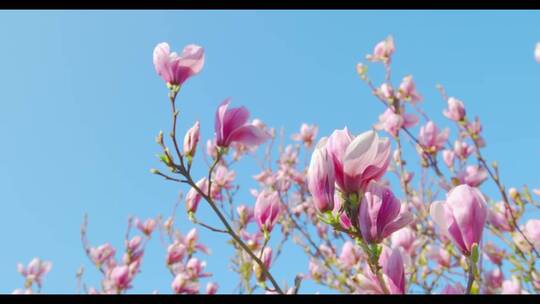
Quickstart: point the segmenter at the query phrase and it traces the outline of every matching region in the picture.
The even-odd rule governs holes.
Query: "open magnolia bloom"
[[[243,144],[249,146],[258,145],[270,138],[270,135],[266,133],[259,127],[255,125],[247,123],[249,115],[249,111],[245,107],[229,108],[230,99],[225,99],[218,108],[215,117],[215,123],[216,145],[222,147],[228,147],[234,142]]]
[[[153,62],[157,73],[168,85],[181,85],[189,78],[199,73],[202,69],[204,65],[204,49],[198,45],[192,44],[186,46],[183,50],[181,55],[179,55],[175,52],[170,52],[170,48],[168,43],[163,42],[157,45],[154,50],[153,57]]]
[[[336,183],[343,194],[356,193],[365,189],[371,180],[379,180],[385,173],[389,164],[390,158],[390,143],[388,138],[380,138],[375,131],[370,130],[353,137],[345,127],[343,130],[335,130],[328,139],[325,147],[333,160],[334,166]]]
[[[442,233],[452,239],[456,245],[464,255],[470,256],[473,244],[479,245],[487,218],[488,210],[483,194],[476,188],[464,184],[456,187],[448,192],[446,201],[439,201],[432,203],[430,210],[431,217],[438,225]]]

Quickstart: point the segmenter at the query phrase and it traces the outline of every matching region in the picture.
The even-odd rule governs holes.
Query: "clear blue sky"
[[[0,152],[0,235],[3,243],[0,253],[0,292],[7,293],[22,286],[23,280],[16,271],[16,262],[27,262],[35,256],[53,261],[53,269],[46,279],[43,292],[71,293],[76,291],[75,272],[80,265],[87,267],[86,282],[90,285],[98,285],[96,271],[90,267],[79,242],[79,228],[85,210],[90,216],[89,237],[94,246],[108,241],[120,249],[127,219],[130,214],[146,217],[169,213],[178,195],[177,187],[149,173],[149,169],[158,165],[155,155],[159,150],[153,139],[158,132],[169,128],[169,107],[166,88],[154,71],[151,52],[157,43],[167,41],[176,51],[189,43],[198,43],[206,48],[206,63],[202,73],[187,83],[179,99],[182,113],[178,128],[185,131],[196,119],[201,120],[203,140],[211,137],[215,107],[226,97],[232,97],[233,105],[246,105],[255,116],[272,125],[295,133],[302,122],[317,123],[323,136],[346,125],[355,133],[369,129],[383,110],[355,73],[355,64],[371,51],[375,43],[392,33],[396,42],[394,80],[413,73],[420,92],[425,96],[424,109],[439,122],[444,122],[441,112],[444,105],[435,88],[436,82],[445,85],[449,93],[465,101],[469,113],[481,115],[488,145],[485,151],[487,158],[499,160],[502,175],[507,185],[540,187],[539,97],[540,65],[533,61],[534,44],[540,39],[539,12],[475,11],[471,12],[397,11],[166,11],[2,11],[0,15],[0,84],[0,137],[4,145]],[[133,292],[148,293],[156,289],[163,293],[169,293],[171,278],[163,264],[165,252],[155,237],[147,249],[141,275],[135,280]],[[207,258],[208,269],[221,284],[220,292],[231,292],[235,284],[227,269],[229,247],[225,247],[222,236],[201,232],[201,238],[215,253]],[[278,279],[292,283],[295,273],[308,270],[296,247],[289,246],[290,258],[281,258],[275,266]],[[248,163],[235,168],[242,184],[256,186],[249,178],[256,171]],[[245,186],[238,197],[240,202],[254,204]],[[192,227],[184,213],[178,213],[183,232]],[[325,291],[307,282],[303,292]],[[200,217],[209,213],[203,207]],[[488,193],[493,187],[486,185]]]

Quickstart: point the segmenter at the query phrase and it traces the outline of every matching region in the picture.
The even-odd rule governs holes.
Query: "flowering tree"
[[[526,186],[521,189],[505,188],[496,162],[490,163],[483,153],[485,145],[480,119],[467,112],[464,101],[447,95],[442,85],[438,89],[447,106],[442,112],[450,126],[443,129],[435,124],[421,108],[422,96],[417,90],[412,75],[405,76],[397,86],[391,81],[392,57],[395,51],[394,39],[390,36],[377,44],[365,63],[359,63],[356,68],[361,80],[381,104],[381,114],[371,130],[352,135],[346,126],[318,139],[317,125],[302,124],[299,132],[291,136],[293,143],[274,147],[278,134],[259,119],[249,120],[249,111],[244,107],[231,107],[231,100],[222,101],[215,112],[214,137],[206,141],[206,151],[200,151],[200,124],[197,120],[185,134],[182,143],[178,137],[177,120],[190,118],[181,117],[176,100],[188,80],[203,70],[205,54],[202,47],[188,44],[180,54],[171,51],[167,43],[158,44],[154,50],[153,61],[157,73],[166,84],[171,111],[171,127],[166,137],[162,131],[155,139],[161,150],[162,169],[151,169],[152,173],[178,185],[185,191],[185,211],[194,228],[184,234],[176,229],[176,207],[169,218],[129,219],[122,257],[117,261],[115,248],[108,243],[93,247],[87,240],[87,217],[82,225],[81,238],[86,255],[102,275],[101,287],[83,287],[86,293],[125,293],[131,288],[140,268],[148,240],[156,233],[166,245],[165,264],[171,275],[171,290],[175,293],[217,293],[218,283],[211,281],[202,290],[201,279],[213,276],[205,270],[204,256],[210,250],[198,241],[197,229],[206,229],[222,235],[234,249],[232,269],[237,273],[240,293],[262,292],[284,294],[300,293],[302,280],[312,280],[337,292],[381,294],[428,293],[506,293],[519,294],[540,292],[540,273],[536,269],[540,248],[540,219],[523,219],[527,211],[540,206]],[[251,189],[254,203],[250,206],[237,204],[234,197],[240,188],[235,182],[234,164],[248,157],[256,157],[258,149],[263,155],[259,173],[253,177],[259,184],[259,189]],[[290,282],[277,282],[271,266],[284,252],[283,245],[292,242],[303,249],[307,257],[306,274],[290,274]],[[35,258],[26,266],[18,264],[18,270],[25,278],[24,288],[13,293],[31,293],[40,291],[44,276],[50,271],[52,263]],[[210,206],[220,225],[211,225],[196,215],[200,203]],[[367,62],[384,68],[384,78],[379,85],[369,77]],[[209,160],[205,176],[193,176],[192,166],[204,166],[201,155]],[[498,192],[488,194],[482,189],[483,183],[494,183]],[[416,154],[404,156],[403,145],[411,142]],[[298,155],[303,152],[310,154],[310,162],[302,165]],[[411,169],[407,160],[419,160],[419,168]],[[540,63],[540,44],[535,50],[535,57]],[[395,177],[399,184],[391,186],[389,179]],[[82,285],[83,269],[76,275]],[[535,195],[540,197],[540,190],[532,189]]]

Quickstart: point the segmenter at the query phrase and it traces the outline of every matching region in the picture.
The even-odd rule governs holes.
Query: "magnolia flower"
[[[442,294],[465,294],[466,292],[464,287],[458,282],[456,284],[452,285],[448,284],[442,291]]]
[[[449,266],[450,268],[451,257],[447,250],[445,250],[442,248],[435,246],[428,245],[427,254],[428,258],[435,260],[439,266],[448,268]]]
[[[341,264],[348,268],[354,266],[358,264],[362,257],[362,253],[360,249],[354,243],[350,241],[346,241],[343,246],[339,257],[339,260]]]
[[[186,195],[186,211],[195,213],[197,210],[198,205],[202,197],[200,193],[194,188],[191,188]],[[207,193],[208,187],[207,178],[201,178],[196,184],[197,188],[199,188],[203,193]]]
[[[447,128],[441,132],[440,131],[433,121],[429,121],[427,124],[421,127],[418,139],[421,145],[427,150],[432,153],[436,152],[444,147],[444,145],[449,135],[449,129]]]
[[[406,100],[412,102],[410,103],[415,104],[422,100],[422,96],[416,91],[416,88],[412,75],[411,75],[404,77],[400,85],[397,95],[398,98],[402,100]]]
[[[378,130],[384,130],[393,136],[397,136],[398,132],[402,127],[409,128],[415,125],[418,121],[418,117],[412,114],[407,113],[403,113],[399,114],[395,113],[393,109],[387,108],[379,117],[379,122],[373,126]]]
[[[402,258],[400,250],[396,248],[392,249],[384,245],[379,261],[379,264],[382,269],[383,278],[390,294],[404,294],[406,290],[406,283],[403,258]],[[384,292],[382,286],[381,287],[375,273],[374,275],[368,267],[364,274],[360,274],[356,275],[360,278],[360,284],[364,292],[375,294],[383,294]]]
[[[371,55],[367,55],[366,58],[371,61],[377,62],[378,61],[382,62],[386,64],[390,64],[392,55],[395,51],[394,41],[392,36],[388,36],[385,40],[381,41],[374,46],[373,54]]]
[[[260,229],[269,233],[277,222],[281,211],[281,205],[279,195],[276,191],[265,190],[260,192],[257,198],[254,210],[254,216]]]
[[[386,101],[391,102],[394,100],[394,96],[395,96],[393,87],[389,84],[388,83],[384,83],[377,89],[376,93],[381,97],[386,100]]]
[[[176,275],[171,285],[171,287],[175,293],[180,294],[195,294],[199,293],[199,284],[197,280],[192,280],[194,279],[190,278],[188,274],[181,272]]]
[[[137,218],[135,223],[137,228],[144,234],[149,238],[155,228],[156,224],[156,222],[154,219],[150,218],[148,219],[147,219],[143,222]]]
[[[443,115],[452,120],[457,121],[455,122],[461,121],[463,120],[466,114],[465,108],[463,102],[453,97],[450,97],[447,102],[448,102],[448,109],[443,110]]]
[[[206,293],[210,295],[215,294],[216,294],[219,287],[219,285],[217,283],[213,282],[208,282],[206,288]]]
[[[216,145],[222,147],[229,147],[230,143],[237,142],[248,146],[259,145],[268,139],[269,135],[255,125],[247,124],[249,112],[245,107],[232,108],[228,108],[230,101],[231,100],[227,99],[218,107],[215,118],[215,123]]]
[[[251,208],[245,205],[239,205],[236,210],[239,216],[239,221],[242,226],[244,226],[248,224],[249,222],[253,220],[254,216],[254,212],[253,208]]]
[[[513,231],[514,228],[511,222],[512,217],[509,211],[506,207],[504,201],[500,201],[492,207],[489,211],[488,218],[488,222],[496,228],[502,231],[508,232]]]
[[[200,134],[200,125],[199,121],[196,121],[194,125],[189,129],[184,138],[183,149],[184,155],[187,157],[193,157],[195,154]]]
[[[442,152],[443,160],[447,167],[452,168],[453,168],[455,156],[455,154],[453,151],[449,150],[443,150]]]
[[[106,243],[96,248],[90,248],[89,255],[91,259],[98,267],[104,264],[112,258],[113,258],[115,254],[115,249],[108,243]]]
[[[464,141],[462,141],[456,140],[454,144],[454,152],[460,159],[464,160],[466,159],[474,152],[475,148],[474,146],[469,145]]]
[[[191,44],[186,46],[183,50],[180,56],[175,52],[170,53],[170,48],[168,44],[164,42],[157,45],[154,50],[153,55],[153,62],[157,73],[168,85],[177,85],[181,86],[188,78],[197,74],[202,70],[204,63],[204,49],[197,45]]]
[[[499,248],[494,244],[491,242],[487,242],[484,246],[484,255],[493,263],[497,265],[501,265],[503,260],[505,257],[505,251]]]
[[[511,280],[507,280],[503,281],[501,294],[522,294],[523,292],[520,279],[517,276],[513,275],[512,276]]]
[[[418,243],[418,238],[414,230],[409,227],[404,227],[391,235],[391,239],[392,247],[396,248],[397,247],[402,247],[407,254],[413,255],[415,250],[419,244]]]
[[[300,133],[293,134],[292,137],[293,140],[303,142],[306,147],[309,148],[311,147],[316,136],[318,131],[318,127],[315,125],[309,125],[305,123],[303,123],[300,129]]]
[[[528,239],[534,246],[534,247],[539,249],[540,251],[540,219],[529,219],[525,225],[525,229],[524,233],[525,233]]]
[[[202,262],[198,259],[194,257],[190,258],[186,265],[186,270],[190,277],[194,279],[211,276],[211,274],[209,273],[204,273],[203,270],[206,266],[206,262]]]
[[[497,289],[502,287],[504,276],[500,268],[498,267],[497,267],[492,270],[486,273],[485,278],[485,283],[489,289]]]
[[[430,210],[431,216],[440,228],[442,233],[453,240],[455,244],[465,256],[470,256],[473,244],[480,244],[480,242],[487,217],[488,209],[483,194],[476,188],[466,185],[459,185],[447,193],[447,197],[445,202],[439,201],[432,203]]]
[[[309,277],[315,281],[316,282],[320,282],[326,275],[326,271],[324,267],[318,262],[318,260],[311,258],[308,265]]]
[[[265,247],[262,252],[262,256],[259,252],[258,256],[261,256],[261,260],[266,270],[269,270],[271,266],[272,258],[272,249],[269,247]],[[253,269],[255,273],[256,279],[260,282],[264,281],[266,278],[265,272],[262,270],[258,263],[253,263]]]
[[[206,254],[210,254],[210,252],[208,248],[202,244],[198,243],[198,233],[196,228],[192,228],[187,234],[183,240],[184,245],[186,245],[186,247],[189,253],[192,253],[198,250]]]
[[[17,264],[17,269],[19,273],[25,277],[27,281],[31,283],[36,282],[41,287],[43,277],[52,269],[52,263],[49,261],[43,261],[37,258],[33,258],[27,266],[26,268],[20,263]]]
[[[115,289],[119,291],[127,289],[131,287],[130,284],[132,277],[130,274],[130,269],[128,265],[124,265],[120,266],[117,266],[112,269],[109,276],[110,276],[111,283],[112,283]]]
[[[385,173],[390,161],[390,143],[388,138],[379,138],[376,132],[372,131],[368,131],[354,137],[346,129],[334,131],[328,139],[326,143],[326,148],[332,159],[334,164],[335,176],[336,182],[341,191],[345,193],[355,193],[362,189],[364,189],[371,180],[379,180]]]
[[[374,181],[371,181],[368,186],[361,201],[358,216],[358,221],[362,236],[367,243],[379,243],[394,232],[408,225],[413,219],[411,214],[402,208],[399,200],[394,195],[390,189],[378,184]]]
[[[166,264],[168,265],[172,265],[182,261],[186,253],[186,247],[182,242],[176,241],[174,243],[168,246],[167,251]]]
[[[326,148],[327,138],[323,138],[318,144],[312,155],[311,161],[307,173],[307,184],[316,207],[321,212],[331,211],[334,207],[335,177],[333,161]]]
[[[480,165],[468,165],[463,172],[463,170],[458,172],[457,176],[461,183],[466,184],[473,187],[477,187],[484,182],[487,178],[488,172]]]

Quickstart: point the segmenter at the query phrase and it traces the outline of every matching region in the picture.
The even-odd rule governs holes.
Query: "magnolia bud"
[[[184,138],[184,143],[183,147],[184,151],[184,155],[189,158],[192,158],[195,154],[197,145],[199,140],[200,132],[200,125],[199,121],[196,121],[192,128],[189,129]]]

